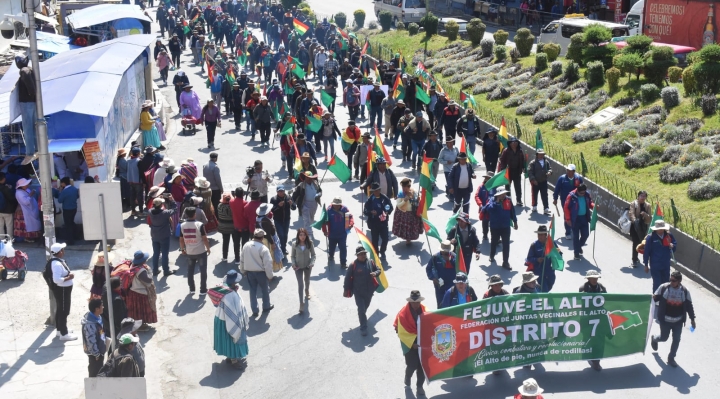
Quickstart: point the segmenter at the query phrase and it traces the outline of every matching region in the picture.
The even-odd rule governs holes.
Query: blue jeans
[[[371,106],[369,111],[370,115],[370,124],[371,126],[375,126],[378,130],[379,132],[382,127],[383,109],[379,106]]]
[[[25,141],[26,153],[27,155],[31,155],[37,152],[36,138],[35,125],[37,117],[36,110],[36,104],[33,102],[19,102],[22,118],[22,122],[23,136]]]
[[[474,135],[472,136],[467,136],[466,138],[466,142],[470,151],[470,153],[474,155],[476,147],[476,136]]]
[[[248,111],[246,111],[246,130],[250,131],[254,133],[256,129],[254,120],[251,113]]]
[[[588,214],[584,215],[578,215],[574,221],[572,225],[573,239],[573,247],[574,253],[576,257],[582,254],[582,246],[584,246],[588,238],[589,234],[589,225]]]
[[[334,145],[335,141],[335,139],[331,136],[327,137],[323,136],[322,141],[323,139],[323,151],[325,155],[326,156],[333,157],[335,153]],[[328,151],[328,147],[329,145],[331,151],[329,153]]]
[[[653,293],[656,292],[659,287],[663,284],[669,282],[670,274],[670,267],[661,269],[652,267],[652,263],[650,266],[650,272],[653,282]]]
[[[152,244],[153,250],[152,259],[153,273],[157,274],[159,270],[158,265],[160,256],[162,255],[162,267],[164,273],[169,273],[169,260],[168,258],[170,242],[170,236],[160,241],[156,240],[152,240]]]
[[[276,220],[275,223],[276,231],[281,245],[281,249],[285,254],[287,241],[288,239],[288,235],[290,220],[286,219],[287,220]]]
[[[393,145],[396,146],[400,137],[402,132],[401,131],[400,129],[395,128],[394,130]]]
[[[325,68],[320,66],[315,66],[315,73],[319,80],[319,84],[323,85],[323,78],[325,70]]]
[[[340,257],[340,261],[342,265],[347,265],[347,235],[344,231],[337,234],[329,234],[328,255],[333,258],[335,251],[337,245],[339,247]]]
[[[417,164],[418,168],[420,168],[422,164],[422,157],[421,155],[423,147],[425,143],[425,140],[411,140],[412,150],[412,160],[411,165]]]
[[[572,230],[573,232],[572,226],[567,223],[563,217],[565,229],[565,236],[572,236]],[[562,208],[564,213],[564,207],[565,199],[561,196],[560,197],[561,207]]]
[[[259,287],[261,292],[263,305],[263,310],[266,310],[270,308],[269,282],[267,276],[264,271],[262,272],[257,272],[249,271],[247,274],[248,282],[250,286],[250,295],[251,309],[254,314],[259,312],[258,306],[257,293]]]
[[[553,269],[549,273],[546,269],[544,273],[542,269],[538,271],[532,270],[538,278],[538,283],[540,287],[541,292],[546,293],[550,292],[553,287],[556,280],[556,276]]]
[[[680,341],[683,328],[683,323],[681,321],[670,323],[663,321],[659,322],[661,334],[659,335],[653,336],[652,339],[657,342],[666,342],[668,339],[671,332],[672,332],[672,341],[670,351],[668,355],[669,358],[673,358],[676,356]]]

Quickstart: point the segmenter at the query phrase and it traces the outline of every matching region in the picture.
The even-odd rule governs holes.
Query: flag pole
[[[327,233],[326,235],[323,231],[325,237],[326,245],[326,252],[329,253],[329,249],[328,238]],[[325,203],[322,204],[323,208],[327,213],[327,209]],[[322,225],[321,227],[321,232],[322,230]],[[328,227],[328,232],[329,230],[329,225]]]
[[[320,187],[322,183],[324,179],[324,178],[328,171],[328,169],[326,169],[323,175],[319,184]]]
[[[425,233],[427,243],[428,247],[428,250],[432,258],[432,252],[430,244],[429,237],[425,228],[425,225],[423,221],[423,229]]]
[[[365,205],[364,197],[365,191],[363,188],[361,191],[361,209],[364,209],[364,203]],[[366,216],[361,212],[362,217],[361,218],[361,227],[364,233],[364,221]]]
[[[595,246],[596,240],[597,230],[596,228],[593,232],[593,253],[592,251],[593,260],[595,264],[595,266],[599,268],[599,267],[595,258]]]

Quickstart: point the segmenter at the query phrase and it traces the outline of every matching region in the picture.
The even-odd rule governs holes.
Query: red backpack
[[[137,272],[142,269],[139,267],[133,267],[131,260],[124,260],[123,262],[114,267],[111,273],[111,277],[116,277],[120,278],[121,284],[121,292],[123,297],[126,297],[129,291],[133,281]]]

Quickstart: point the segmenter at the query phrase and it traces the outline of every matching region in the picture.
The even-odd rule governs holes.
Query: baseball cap
[[[63,243],[53,243],[51,247],[51,251],[53,254],[57,254],[58,253],[65,248],[67,244]]]
[[[122,345],[126,345],[139,342],[139,337],[135,336],[131,334],[123,334],[119,339],[119,343]]]

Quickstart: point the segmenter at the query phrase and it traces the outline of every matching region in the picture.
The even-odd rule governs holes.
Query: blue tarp
[[[54,34],[38,31],[37,33],[37,46],[39,51],[55,54],[57,54],[74,49],[77,49],[81,47],[72,44],[72,39],[65,36]]]
[[[156,40],[153,35],[131,35],[90,46],[61,53],[40,65],[43,95],[44,113],[49,116],[48,131],[50,138],[94,138],[99,126],[112,108],[118,88],[124,74],[139,57],[144,57],[146,63],[149,56],[148,46]],[[20,111],[17,105],[17,96],[14,91],[18,77],[18,70],[13,64],[0,82],[0,126],[20,121]],[[72,135],[68,135],[63,132],[68,129],[72,130]]]

